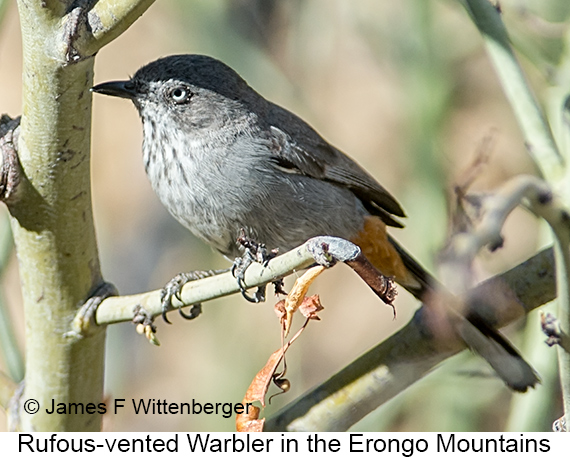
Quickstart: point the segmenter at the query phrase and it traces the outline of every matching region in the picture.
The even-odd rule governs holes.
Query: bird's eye
[[[187,88],[182,86],[178,86],[170,90],[169,95],[173,102],[177,104],[181,104],[187,102],[190,98],[192,94],[190,92]]]

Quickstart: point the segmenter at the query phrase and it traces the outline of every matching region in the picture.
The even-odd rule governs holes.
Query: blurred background
[[[398,2],[334,0],[159,0],[124,34],[102,50],[95,60],[95,83],[126,78],[147,62],[172,53],[205,53],[222,60],[238,71],[260,94],[302,116],[330,142],[354,158],[398,198],[407,212],[406,229],[392,232],[431,271],[449,230],[449,211],[452,189],[482,149],[489,155],[487,166],[472,186],[473,190],[490,190],[515,174],[535,172],[509,105],[482,45],[481,36],[458,1],[449,0],[402,0]],[[280,344],[279,326],[273,310],[274,298],[255,306],[237,296],[206,303],[201,318],[187,323],[173,313],[171,327],[157,319],[160,347],[153,347],[127,323],[108,328],[106,392],[109,399],[165,399],[170,402],[240,402],[252,378]],[[229,267],[228,262],[190,234],[164,210],[149,186],[141,159],[141,125],[135,108],[128,101],[95,95],[93,118],[92,181],[96,227],[104,276],[125,295],[159,288],[180,271]],[[465,351],[354,426],[355,431],[451,431],[548,430],[553,420],[562,415],[555,372],[550,361],[555,353],[539,340],[523,339],[523,321],[506,330],[527,357],[536,362],[544,383],[535,390],[534,423],[520,423],[522,395],[513,396],[482,360]],[[274,398],[265,411],[266,416],[321,382],[407,323],[418,304],[402,290],[396,301],[397,319],[347,267],[338,266],[320,277],[310,292],[320,294],[325,310],[287,354],[290,392]],[[559,117],[560,87],[568,87],[568,22],[570,6],[566,0],[503,0],[501,4],[506,23],[531,84],[546,110]],[[532,255],[547,239],[532,215],[516,210],[504,226],[505,246],[495,253],[482,252],[476,264],[477,281],[503,271]],[[16,116],[21,112],[21,44],[15,1],[0,1],[0,112]],[[235,420],[212,416],[137,416],[126,411],[104,417],[104,431],[233,431]],[[1,287],[19,347],[23,347],[23,320],[16,260],[12,253],[5,265]],[[0,430],[5,428],[5,417],[0,415]]]

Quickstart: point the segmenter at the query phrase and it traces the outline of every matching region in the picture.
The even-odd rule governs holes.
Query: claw
[[[265,286],[260,286],[257,290],[253,296],[248,295],[247,291],[247,287],[244,280],[244,276],[245,272],[249,266],[253,263],[252,259],[248,257],[247,258],[241,257],[243,258],[237,258],[232,268],[232,273],[236,279],[242,296],[249,302],[254,303],[258,303],[265,300]]]
[[[177,275],[165,285],[161,292],[161,304],[162,312],[161,314],[164,321],[169,324],[172,324],[167,317],[167,312],[173,309],[172,302],[172,298],[174,297],[181,302],[183,302],[181,294],[182,289],[185,284],[192,281],[216,275],[228,271],[226,270],[210,270],[206,271],[195,271],[187,273],[181,273]],[[179,307],[179,314],[186,319],[195,319],[201,312],[201,304],[196,304],[191,307],[189,314],[185,314]]]
[[[66,336],[78,339],[83,338],[92,333],[97,326],[96,319],[96,312],[98,307],[105,298],[118,295],[118,291],[114,285],[106,282],[102,282],[91,291],[89,296],[77,313],[72,324],[73,330],[65,334]]]
[[[192,320],[198,317],[202,312],[202,307],[200,303],[197,304],[193,305],[192,305],[188,314],[184,313],[184,312],[181,307],[178,309],[179,313],[184,319],[188,320]]]
[[[164,322],[171,325],[172,323],[172,322],[168,320],[167,315],[167,310],[163,307],[161,315]]]
[[[173,295],[169,288],[173,280],[172,280],[161,290],[161,305],[162,313],[161,313],[163,321],[168,324],[172,324],[167,317],[167,312],[172,308],[171,301]]]
[[[241,229],[240,235],[236,241],[244,248],[244,253],[242,257],[237,257],[231,269],[232,274],[236,279],[242,296],[248,301],[252,303],[257,303],[265,301],[265,296],[266,286],[260,286],[252,297],[247,292],[247,287],[245,283],[245,273],[249,266],[254,262],[261,263],[265,268],[270,260],[277,256],[278,251],[275,249],[268,252],[264,244],[257,243],[256,241],[246,236],[245,230]]]
[[[240,283],[238,279],[238,283],[240,286],[241,295],[248,301],[252,303],[257,303],[264,302],[265,300],[265,292],[266,286],[259,286],[253,296],[251,296],[247,294],[247,290],[242,285],[244,283]]]
[[[242,288],[240,284],[240,290],[242,297],[251,303],[258,303],[255,296],[252,296],[254,297],[248,295],[246,289]]]

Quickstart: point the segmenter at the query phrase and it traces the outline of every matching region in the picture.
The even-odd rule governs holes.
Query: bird
[[[198,237],[228,258],[239,257],[243,252],[235,239],[244,235],[285,253],[315,236],[335,236],[352,241],[383,275],[391,277],[421,302],[433,288],[436,280],[386,231],[388,227],[403,228],[404,210],[388,190],[351,158],[329,143],[314,129],[297,115],[263,97],[229,66],[210,56],[191,54],[165,56],[142,67],[128,80],[104,82],[93,87],[92,92],[129,99],[134,103],[142,121],[144,167],[154,191],[173,217]],[[466,344],[484,357],[511,389],[524,392],[539,381],[537,374],[504,337],[486,322],[461,317],[478,335]],[[491,348],[482,347],[482,340]]]

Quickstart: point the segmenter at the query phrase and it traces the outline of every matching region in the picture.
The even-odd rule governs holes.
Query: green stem
[[[93,9],[89,11],[87,18],[90,28],[89,33],[85,33],[80,36],[76,43],[76,48],[86,55],[93,55],[100,49],[120,35],[135,21],[153,4],[155,0],[103,0],[98,2],[94,5]]]
[[[90,146],[91,98],[88,91],[92,84],[93,58],[68,66],[61,43],[61,28],[52,11],[46,11],[38,3],[19,0],[23,47],[23,108],[19,146],[19,156],[23,171],[33,190],[11,210],[14,235],[20,268],[26,323],[26,384],[22,400],[35,399],[40,403],[39,413],[32,415],[21,411],[20,426],[23,431],[96,431],[100,429],[101,417],[87,414],[71,415],[47,414],[45,409],[52,403],[100,403],[103,396],[103,366],[105,331],[100,331],[91,338],[76,342],[67,340],[64,335],[73,319],[77,307],[101,279],[91,208],[90,173]]]
[[[562,233],[559,231],[555,231],[556,237],[555,244],[557,280],[558,310],[558,316],[561,333],[570,336],[570,238],[567,233]],[[570,354],[564,347],[558,346],[558,359],[564,410],[566,420],[566,424],[570,424]]]
[[[3,293],[3,288],[0,287],[0,347],[9,373],[12,378],[18,382],[22,380],[24,375],[24,367],[22,355],[17,343],[13,328],[13,323]],[[0,224],[0,275],[2,275],[13,249],[12,233],[10,229],[10,223],[7,213],[1,215]]]
[[[24,431],[99,431],[101,426],[101,416],[89,414],[47,414],[46,409],[53,403],[99,404],[103,397],[103,382],[105,329],[95,329],[89,338],[77,339],[68,337],[77,308],[102,281],[95,236],[91,203],[90,160],[91,96],[89,91],[93,80],[94,52],[129,26],[152,1],[102,0],[95,7],[117,13],[110,25],[98,31],[85,21],[92,12],[80,9],[86,3],[69,0],[18,0],[23,44],[23,109],[18,152],[25,180],[29,184],[23,198],[9,207],[20,269],[26,324],[26,368],[25,389],[20,400],[33,399],[39,402],[40,408],[37,414],[28,414],[20,407],[19,428]],[[99,34],[94,38],[89,29]]]
[[[556,408],[558,401],[558,389],[559,377],[556,351],[548,347],[544,342],[546,338],[541,328],[539,315],[536,311],[528,315],[523,338],[525,344],[522,350],[528,362],[540,373],[541,381],[540,385],[523,395],[517,395],[512,398],[508,419],[504,431],[509,432],[542,432],[550,431],[552,427],[552,413]],[[540,312],[554,311],[556,300],[543,307]]]
[[[516,117],[527,146],[528,151],[546,179],[551,183],[560,177],[563,159],[559,152],[551,131],[540,106],[533,94],[511,46],[506,29],[496,8],[487,0],[460,0],[482,35],[488,54],[494,66],[502,86]]]
[[[303,245],[271,260],[266,267],[258,263],[251,264],[245,272],[245,282],[248,288],[261,286],[293,273],[304,269],[315,263],[314,257],[306,248],[306,244]],[[131,321],[133,317],[133,310],[136,305],[141,305],[150,316],[157,316],[162,313],[161,302],[161,289],[136,295],[112,297],[105,299],[96,310],[96,324],[103,325],[120,322]],[[192,304],[199,303],[240,292],[240,288],[234,275],[230,271],[202,279],[189,282],[182,288],[180,296],[182,301],[173,298],[172,308],[181,308]]]

